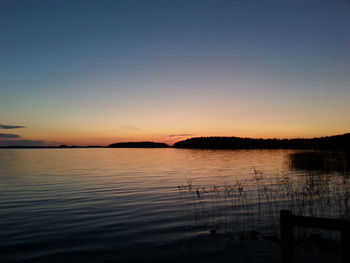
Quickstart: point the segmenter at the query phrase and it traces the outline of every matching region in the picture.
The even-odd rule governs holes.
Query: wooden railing
[[[280,213],[280,227],[281,243],[282,263],[290,263],[294,262],[293,247],[294,240],[293,235],[293,226],[298,226],[303,227],[323,229],[327,230],[340,231],[341,233],[341,241],[342,257],[343,263],[350,263],[350,221],[323,218],[292,215],[292,212],[287,210],[281,210]]]

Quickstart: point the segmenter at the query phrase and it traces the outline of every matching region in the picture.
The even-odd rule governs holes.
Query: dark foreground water
[[[216,221],[223,225],[231,217],[213,213],[204,219],[193,218],[188,208],[189,200],[179,193],[179,185],[190,184],[203,186],[224,185],[234,182],[251,180],[253,168],[261,169],[268,178],[287,170],[292,177],[305,176],[305,171],[290,171],[287,156],[293,151],[275,150],[240,150],[230,151],[166,149],[0,149],[0,262],[138,262],[279,262],[279,244],[259,238],[255,240],[232,237],[226,227],[215,229],[216,234],[210,233]]]

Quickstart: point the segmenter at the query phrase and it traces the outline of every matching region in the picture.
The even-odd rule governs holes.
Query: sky
[[[350,1],[344,0],[166,0],[153,1],[133,0],[0,0],[0,145],[54,145],[63,144],[86,145],[106,145],[114,142],[150,140],[169,143],[196,136],[233,136],[263,138],[276,138],[317,137],[350,132]]]

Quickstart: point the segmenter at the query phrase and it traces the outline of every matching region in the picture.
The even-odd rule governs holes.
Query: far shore
[[[56,149],[61,148],[65,149],[86,148],[172,148],[195,149],[220,149],[224,150],[241,149],[287,149],[310,150],[337,150],[349,152],[350,150],[350,133],[332,136],[314,138],[280,139],[245,138],[241,137],[196,137],[177,142],[172,146],[165,143],[148,141],[132,142],[119,142],[113,143],[107,146],[93,145],[82,146],[70,145],[44,146],[28,146],[16,145],[0,146],[3,149]]]

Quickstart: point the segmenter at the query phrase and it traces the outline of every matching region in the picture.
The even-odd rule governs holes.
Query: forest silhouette
[[[147,141],[143,142],[123,142],[110,144],[108,147],[113,148],[164,148],[169,147],[167,144],[163,143],[159,143]]]
[[[340,135],[306,139],[301,138],[293,139],[260,139],[236,137],[196,137],[177,142],[172,146],[175,148],[207,149],[300,149],[341,150],[350,151],[350,133],[346,134]]]

